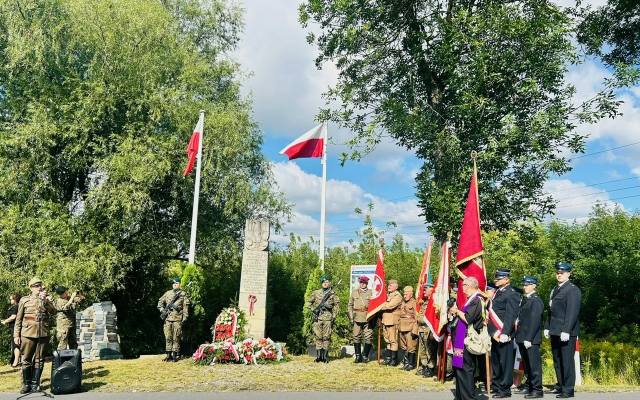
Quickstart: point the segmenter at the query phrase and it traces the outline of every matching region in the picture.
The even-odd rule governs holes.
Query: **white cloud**
[[[547,182],[544,187],[545,192],[551,194],[557,202],[557,207],[555,213],[552,219],[585,221],[592,210],[593,206],[597,203],[603,204],[608,207],[614,207],[616,203],[612,201],[607,193],[597,188],[588,186],[580,182],[576,182],[566,179],[555,179]]]
[[[608,0],[582,0],[581,3],[582,6],[586,6],[589,5],[593,7],[591,8],[597,8],[602,6],[606,4]],[[575,7],[576,3],[576,0],[552,0],[552,2],[560,6],[565,7]]]

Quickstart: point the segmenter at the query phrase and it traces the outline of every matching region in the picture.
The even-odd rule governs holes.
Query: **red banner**
[[[432,247],[430,243],[423,253],[422,267],[421,272],[419,276],[418,285],[415,292],[416,294],[416,312],[419,312],[422,305],[424,301],[423,296],[425,290],[423,286],[424,284],[429,283],[430,271],[430,263],[431,249]]]
[[[367,319],[369,319],[375,315],[381,308],[387,299],[386,280],[384,266],[384,256],[381,248],[378,253],[376,269],[372,288],[373,292],[368,307]]]
[[[484,253],[480,227],[479,198],[477,180],[477,170],[474,160],[474,167],[461,230],[456,259],[456,265],[460,278],[458,282],[458,286],[457,301],[458,307],[462,308],[466,301],[466,296],[462,289],[462,280],[466,277],[475,277],[478,281],[480,290],[486,291],[486,273],[482,257]]]
[[[427,324],[433,334],[434,338],[438,341],[442,341],[442,331],[447,322],[447,302],[449,298],[449,271],[450,249],[450,244],[448,241],[443,243],[441,251],[441,256],[440,267],[437,279],[434,286],[434,291],[427,305],[424,316]]]

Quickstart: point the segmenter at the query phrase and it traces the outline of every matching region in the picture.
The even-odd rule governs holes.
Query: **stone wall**
[[[76,313],[76,330],[78,342],[78,347],[82,352],[82,356],[83,360],[92,360],[119,359],[123,357],[120,351],[120,340],[117,331],[117,317],[115,305],[109,301],[96,303],[81,312]]]

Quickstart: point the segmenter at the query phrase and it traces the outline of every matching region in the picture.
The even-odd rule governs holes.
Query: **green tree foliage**
[[[197,319],[211,323],[217,311],[235,297],[239,278],[241,230],[247,217],[268,217],[275,225],[286,208],[281,197],[272,192],[269,165],[260,152],[262,138],[251,118],[250,104],[239,92],[238,66],[226,56],[237,44],[241,23],[241,10],[220,0],[204,2],[193,0],[111,0],[96,2],[84,0],[0,0],[0,277],[0,293],[24,289],[30,276],[40,274],[47,284],[61,284],[86,291],[89,301],[110,298],[117,304],[124,351],[130,354],[158,351],[162,341],[161,334],[149,336],[149,332],[161,332],[155,304],[161,293],[170,287],[167,270],[169,261],[185,259],[190,233],[193,177],[181,177],[185,161],[184,151],[200,109],[206,113],[196,270],[183,269],[185,280],[193,282]],[[209,337],[208,328],[198,335]]]
[[[476,150],[483,197],[481,213],[485,227],[489,230],[511,228],[516,221],[542,217],[554,209],[554,200],[543,192],[543,185],[550,175],[569,171],[568,154],[583,151],[585,138],[574,129],[582,122],[592,122],[604,116],[615,116],[617,106],[611,86],[579,106],[572,103],[575,88],[564,80],[568,65],[580,61],[571,40],[574,25],[569,13],[546,0],[503,0],[478,2],[474,0],[307,0],[300,7],[300,20],[304,26],[316,24],[320,34],[309,33],[309,41],[318,45],[317,67],[327,62],[335,63],[339,72],[338,83],[326,94],[330,108],[321,112],[321,118],[335,120],[355,133],[350,142],[353,152],[342,157],[356,159],[373,148],[385,134],[416,154],[424,163],[417,177],[417,195],[424,216],[436,238],[444,239],[448,231],[458,232],[472,165],[469,155]]]

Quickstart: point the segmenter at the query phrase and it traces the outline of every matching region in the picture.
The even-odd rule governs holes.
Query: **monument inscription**
[[[245,312],[247,319],[247,334],[255,339],[259,339],[265,337],[267,287],[268,269],[268,254],[269,222],[265,220],[247,220],[245,227],[245,238],[243,254],[239,298],[239,308]]]

